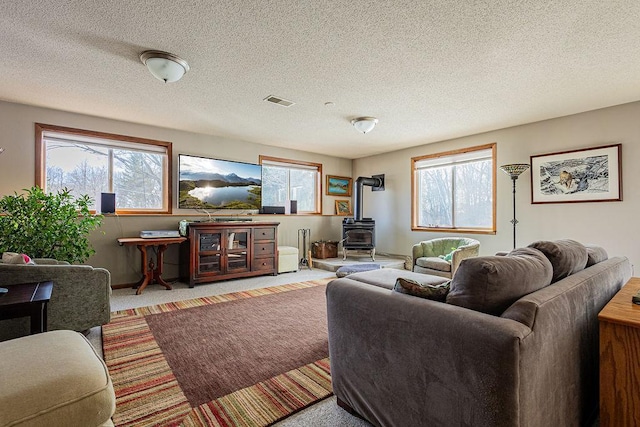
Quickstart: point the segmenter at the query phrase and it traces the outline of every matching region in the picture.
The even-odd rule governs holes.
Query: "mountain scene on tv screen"
[[[259,209],[261,205],[261,174],[259,165],[233,163],[201,158],[181,158],[179,184],[179,207],[187,209]]]

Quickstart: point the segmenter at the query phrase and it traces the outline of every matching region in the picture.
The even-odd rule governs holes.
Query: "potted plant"
[[[0,252],[10,251],[24,253],[33,258],[51,258],[72,263],[83,263],[95,252],[88,239],[88,233],[101,225],[103,216],[99,214],[92,214],[89,208],[93,200],[87,195],[74,198],[66,188],[55,193],[46,193],[39,187],[35,186],[20,194],[6,195],[0,199]]]

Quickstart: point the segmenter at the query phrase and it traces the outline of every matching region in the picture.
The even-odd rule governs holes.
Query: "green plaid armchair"
[[[412,247],[413,264],[413,271],[420,273],[452,278],[461,261],[466,258],[478,256],[479,250],[480,242],[474,239],[466,238],[439,238],[420,242]]]

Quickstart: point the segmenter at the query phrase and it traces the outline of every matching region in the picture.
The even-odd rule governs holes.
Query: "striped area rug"
[[[236,301],[302,290],[325,285],[330,279],[304,282],[189,300],[115,312],[110,323],[103,326],[103,347],[105,360],[112,378],[116,395],[116,412],[113,419],[116,426],[255,426],[268,426],[332,394],[328,356],[290,370],[199,404],[191,404],[179,382],[185,379],[171,368],[172,359],[165,344],[159,344],[147,318],[155,315]],[[305,316],[305,313],[289,313],[288,316]]]

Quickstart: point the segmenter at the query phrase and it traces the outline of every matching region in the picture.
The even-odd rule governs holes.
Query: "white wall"
[[[139,255],[136,248],[117,246],[116,238],[137,236],[140,230],[155,229],[177,229],[178,222],[183,219],[198,219],[204,215],[191,210],[177,210],[177,162],[179,153],[191,154],[254,163],[258,163],[258,156],[262,155],[322,163],[324,175],[351,176],[351,160],[262,145],[248,142],[113,120],[5,102],[0,102],[0,146],[6,149],[0,157],[0,196],[17,192],[35,185],[35,146],[34,123],[41,123],[173,142],[173,174],[174,190],[173,215],[119,216],[106,216],[101,228],[91,234],[90,239],[97,253],[86,262],[95,266],[104,267],[110,270],[113,284],[136,282],[140,275]],[[298,246],[298,228],[310,228],[312,240],[339,240],[341,217],[335,216],[334,197],[323,196],[323,215],[257,215],[253,220],[279,221],[278,240],[281,245]],[[165,278],[178,277],[178,250],[175,244],[166,251]]]
[[[364,189],[364,216],[376,218],[377,229],[377,251],[409,255],[413,244],[417,241],[446,236],[452,233],[416,232],[411,230],[411,157],[497,142],[497,166],[509,163],[529,163],[531,155],[550,153],[620,143],[622,144],[622,160],[623,202],[562,203],[558,204],[531,204],[531,171],[526,172],[517,180],[517,246],[525,246],[534,240],[568,238],[601,245],[612,255],[626,255],[635,266],[640,262],[640,244],[636,241],[640,233],[640,222],[636,219],[640,208],[639,188],[640,168],[636,163],[640,157],[640,102],[627,104],[575,115],[471,136],[355,160],[353,165],[354,177],[385,173],[386,192],[371,192],[369,186]],[[486,255],[512,248],[512,180],[498,169],[497,176],[497,235],[469,235],[481,241],[481,254]]]
[[[410,255],[412,243],[446,235],[442,233],[411,231],[411,164],[411,157],[493,142],[497,143],[497,165],[519,162],[528,163],[531,155],[622,143],[623,163],[623,202],[614,202],[531,205],[530,196],[530,171],[525,172],[517,182],[518,245],[523,246],[535,240],[569,238],[601,245],[612,255],[627,255],[635,265],[640,261],[640,246],[636,242],[640,227],[635,214],[640,211],[640,197],[636,183],[640,182],[640,168],[634,162],[640,158],[640,102],[633,103],[551,120],[520,126],[360,159],[354,161],[234,140],[16,104],[0,102],[0,147],[7,149],[0,157],[0,195],[9,194],[34,185],[35,176],[34,127],[35,122],[169,141],[173,142],[174,166],[179,152],[256,163],[260,154],[322,163],[324,174],[359,177],[385,173],[386,191],[373,193],[368,186],[364,188],[364,216],[376,218],[377,228],[377,252]],[[100,233],[94,232],[90,238],[97,252],[87,263],[111,270],[113,284],[136,281],[139,274],[139,257],[134,248],[119,247],[116,242],[117,237],[137,235],[140,230],[174,228],[182,218],[193,219],[194,212],[174,210],[173,216],[106,217]],[[323,216],[294,216],[272,215],[257,218],[280,221],[279,244],[297,246],[297,229],[310,227],[313,240],[340,240],[342,217],[334,216],[334,197],[323,196]],[[489,254],[512,247],[512,218],[511,179],[498,170],[497,181],[497,235],[472,235],[481,241],[481,254]],[[167,251],[166,277],[177,277],[177,249],[173,247]],[[174,183],[177,182],[177,168],[174,167]]]

